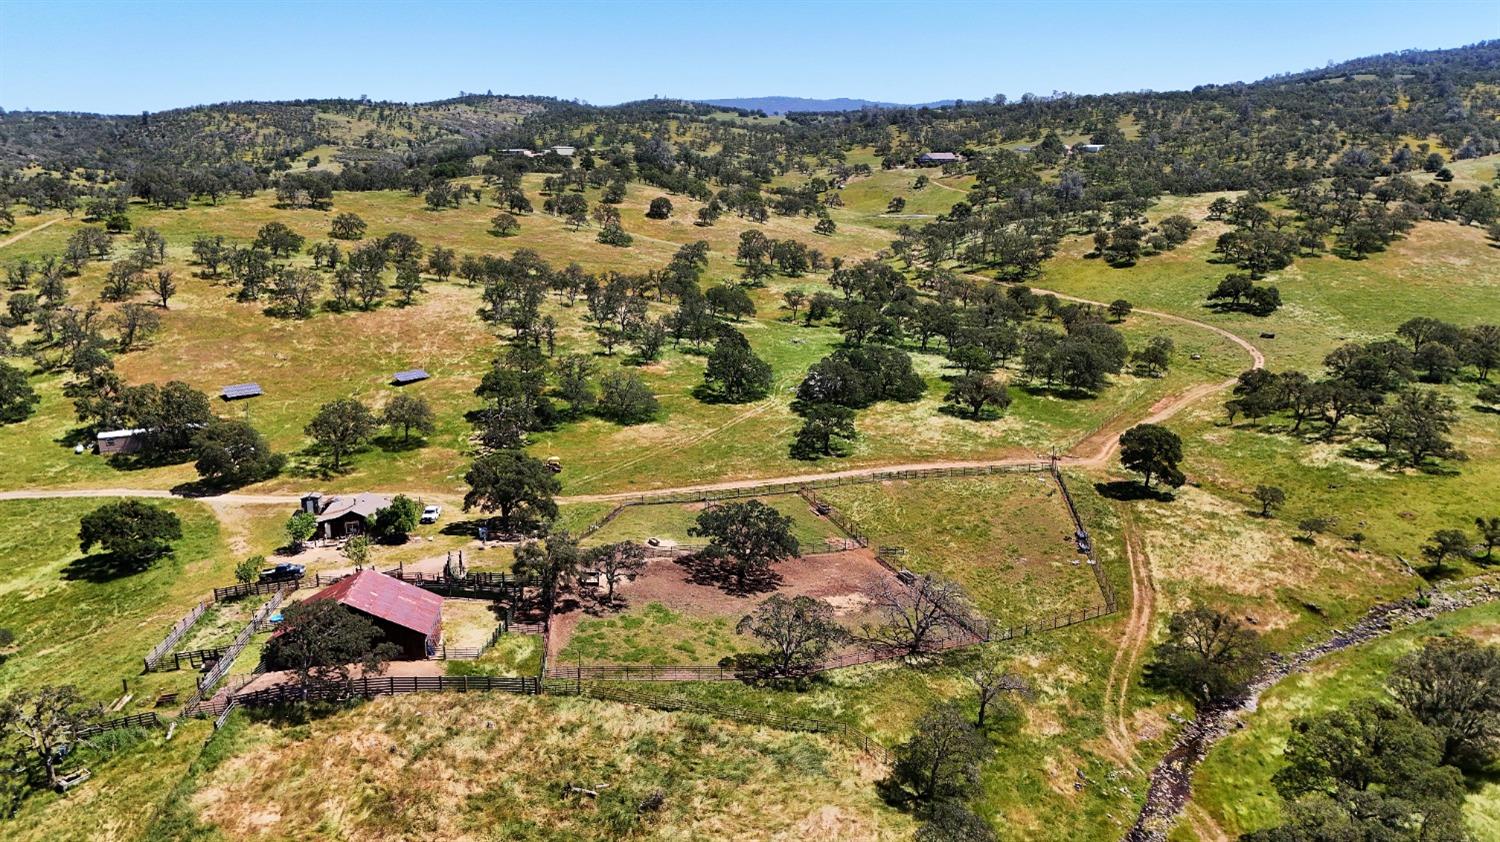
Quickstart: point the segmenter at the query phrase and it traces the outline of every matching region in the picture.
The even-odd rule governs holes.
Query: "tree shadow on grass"
[[[70,428],[66,433],[54,438],[54,442],[60,446],[71,449],[80,444],[90,447],[95,443],[95,437],[87,427]]]
[[[1004,414],[992,406],[986,406],[977,419],[967,406],[961,407],[951,404],[943,404],[938,409],[938,413],[964,421],[979,422],[993,421],[1001,418]]]
[[[353,698],[342,701],[320,701],[292,702],[267,706],[259,706],[246,709],[247,716],[252,722],[268,724],[283,727],[305,725],[351,709],[365,700],[361,698]]]
[[[1106,498],[1119,501],[1130,501],[1149,500],[1159,502],[1170,502],[1176,498],[1173,493],[1156,488],[1148,488],[1140,482],[1128,480],[1119,480],[1108,482],[1097,482],[1094,486],[1097,493]]]
[[[341,465],[336,469],[323,460],[323,454],[319,451],[311,448],[295,455],[283,469],[285,474],[291,477],[302,479],[326,480],[351,473],[356,469],[352,462],[356,456],[367,451],[369,447],[361,447],[344,454]]]
[[[782,585],[784,579],[773,569],[749,572],[742,583],[715,558],[701,554],[678,557],[674,562],[688,573],[686,581],[693,584],[716,587],[731,595],[738,596],[747,596],[774,591]]]
[[[1052,386],[1030,384],[1020,387],[1026,394],[1033,397],[1054,397],[1065,400],[1076,401],[1088,400],[1096,397],[1095,393],[1087,390],[1056,385]]]
[[[418,450],[427,446],[428,442],[424,437],[415,435],[405,438],[397,434],[385,434],[372,439],[372,443],[381,450],[388,453],[397,453]]]
[[[95,583],[106,583],[142,572],[150,568],[157,558],[141,559],[126,558],[113,553],[96,553],[83,556],[70,562],[63,568],[62,575],[66,581],[85,581]]]

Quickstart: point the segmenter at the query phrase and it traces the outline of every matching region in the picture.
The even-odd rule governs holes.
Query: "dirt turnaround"
[[[1183,728],[1172,748],[1150,774],[1146,800],[1133,826],[1124,838],[1128,842],[1165,842],[1169,831],[1189,803],[1193,773],[1215,743],[1230,731],[1245,713],[1254,711],[1262,694],[1290,674],[1298,672],[1325,655],[1362,644],[1442,614],[1500,599],[1500,579],[1488,577],[1460,590],[1428,592],[1428,604],[1423,606],[1410,598],[1377,605],[1347,630],[1336,630],[1329,638],[1290,655],[1274,657],[1239,702],[1203,711]]]

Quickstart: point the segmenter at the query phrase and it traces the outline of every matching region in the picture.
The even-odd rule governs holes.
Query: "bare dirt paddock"
[[[787,597],[809,596],[827,603],[844,626],[854,629],[871,619],[871,594],[881,583],[895,580],[893,574],[879,563],[870,549],[862,549],[811,555],[774,565],[774,586],[742,594],[705,579],[690,559],[652,558],[637,579],[619,584],[615,593],[624,604],[603,611],[573,600],[565,602],[553,616],[548,643],[548,663],[556,663],[581,631],[586,637],[625,638],[638,629],[652,640],[645,651],[628,640],[611,640],[611,658],[638,663],[714,663],[721,656],[756,647],[749,639],[733,633],[733,626],[773,592]],[[631,657],[633,650],[643,657]]]

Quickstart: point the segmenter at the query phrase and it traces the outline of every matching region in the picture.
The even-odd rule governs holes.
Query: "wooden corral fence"
[[[210,693],[213,688],[227,673],[239,655],[249,643],[255,633],[271,623],[269,619],[279,608],[284,600],[294,589],[291,583],[285,583],[289,586],[278,592],[255,612],[230,645],[226,647],[222,656],[214,666],[200,678],[194,693],[184,705],[183,710],[185,716],[195,710]]]
[[[213,720],[213,729],[215,733],[222,728],[234,710],[238,708],[239,704],[238,700],[231,698],[229,701]]]
[[[415,572],[398,571],[387,575],[446,597],[470,597],[512,600],[518,598],[525,584],[524,580],[511,574],[487,573],[477,573],[461,578]]]
[[[845,545],[844,549],[850,549],[868,547],[869,542],[866,536],[860,531],[856,525],[827,501],[818,497],[814,489],[807,487],[801,487],[797,492],[809,505],[816,513],[825,518],[848,537],[854,546]]]
[[[728,489],[709,489],[690,491],[643,492],[622,502],[621,506],[672,503],[706,502],[776,494],[797,493],[803,489],[815,489],[885,481],[945,477],[967,477],[1017,473],[1037,473],[1049,470],[1050,461],[1007,465],[978,465],[931,468],[875,471],[870,473],[830,477],[810,480],[771,480],[757,485]]]
[[[545,669],[546,678],[573,682],[624,681],[676,682],[683,681],[735,681],[761,677],[752,670],[720,665],[578,664],[570,666],[563,662]],[[883,646],[864,646],[836,655],[830,656],[799,671],[795,675],[806,676],[830,670],[904,658],[912,653],[903,648]],[[933,654],[983,643],[987,639],[966,631],[935,639],[926,644],[920,654]]]
[[[1098,563],[1092,545],[1090,536],[1068,488],[1062,473],[1054,460],[1050,465],[1050,472],[1060,491],[1075,528],[1074,536],[1080,553],[1085,554],[1108,612],[1117,610],[1118,601],[1114,588],[1102,566]]]
[[[152,672],[169,652],[176,646],[207,610],[209,606],[214,600],[206,600],[199,603],[176,623],[161,642],[151,649],[144,658],[144,672]]]
[[[306,577],[270,582],[263,582],[241,583],[229,586],[214,588],[213,597],[215,601],[230,601],[253,595],[274,594],[286,589],[295,590],[301,587]]]
[[[173,653],[168,660],[164,657],[156,667],[154,671],[173,671],[182,669],[185,662],[191,669],[200,669],[222,659],[226,647],[210,647]]]
[[[76,733],[77,739],[85,739],[109,731],[126,728],[143,727],[161,727],[162,721],[156,712],[146,712],[90,724],[79,729]]]
[[[298,684],[285,684],[260,690],[223,697],[197,706],[189,715],[220,717],[232,706],[257,707],[304,701],[331,701],[426,692],[507,692],[526,695],[535,695],[541,693],[541,680],[535,676],[379,676],[361,678],[333,684],[322,684],[305,688]]]
[[[1010,640],[1067,627],[1115,613],[1116,608],[1106,605],[1095,605],[1085,608],[1053,613],[1027,623],[991,631],[988,639],[993,642]]]
[[[548,680],[583,682],[626,682],[733,681],[756,677],[753,673],[730,666],[704,665],[602,664],[570,665],[563,663],[545,667],[544,674]],[[1067,627],[1114,613],[1114,609],[1101,604],[1089,607],[1053,613],[1019,625],[1001,628],[979,627],[972,623],[954,622],[962,631],[928,642],[918,654],[930,655],[991,642],[1007,641]],[[798,675],[812,675],[830,670],[900,659],[912,654],[903,648],[883,647],[866,647],[828,657],[801,671]]]
[[[675,543],[669,546],[660,546],[642,545],[647,558],[676,558],[698,554],[707,549],[707,544]]]
[[[508,632],[509,624],[507,620],[502,619],[501,624],[496,627],[485,643],[478,647],[453,647],[442,643],[434,657],[444,660],[473,660],[480,657],[500,640]]]
[[[632,503],[622,503],[610,509],[606,514],[583,529],[577,536],[580,541],[594,534],[606,526],[619,516]]]

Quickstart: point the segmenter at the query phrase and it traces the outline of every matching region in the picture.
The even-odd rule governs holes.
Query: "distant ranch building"
[[[367,533],[376,512],[391,505],[391,498],[371,493],[325,496],[319,493],[310,493],[301,498],[301,510],[316,516],[317,527],[314,537],[327,540],[341,539]]]
[[[305,602],[332,600],[372,621],[381,631],[386,640],[400,648],[402,660],[421,660],[432,656],[441,644],[443,598],[421,588],[369,569],[347,577],[307,598]]]
[[[964,160],[962,156],[951,152],[927,152],[920,155],[915,161],[922,166],[939,166],[954,163],[960,163]]]
[[[144,446],[148,431],[144,428],[114,430],[98,433],[96,437],[96,450],[100,455],[129,454],[140,451]]]

